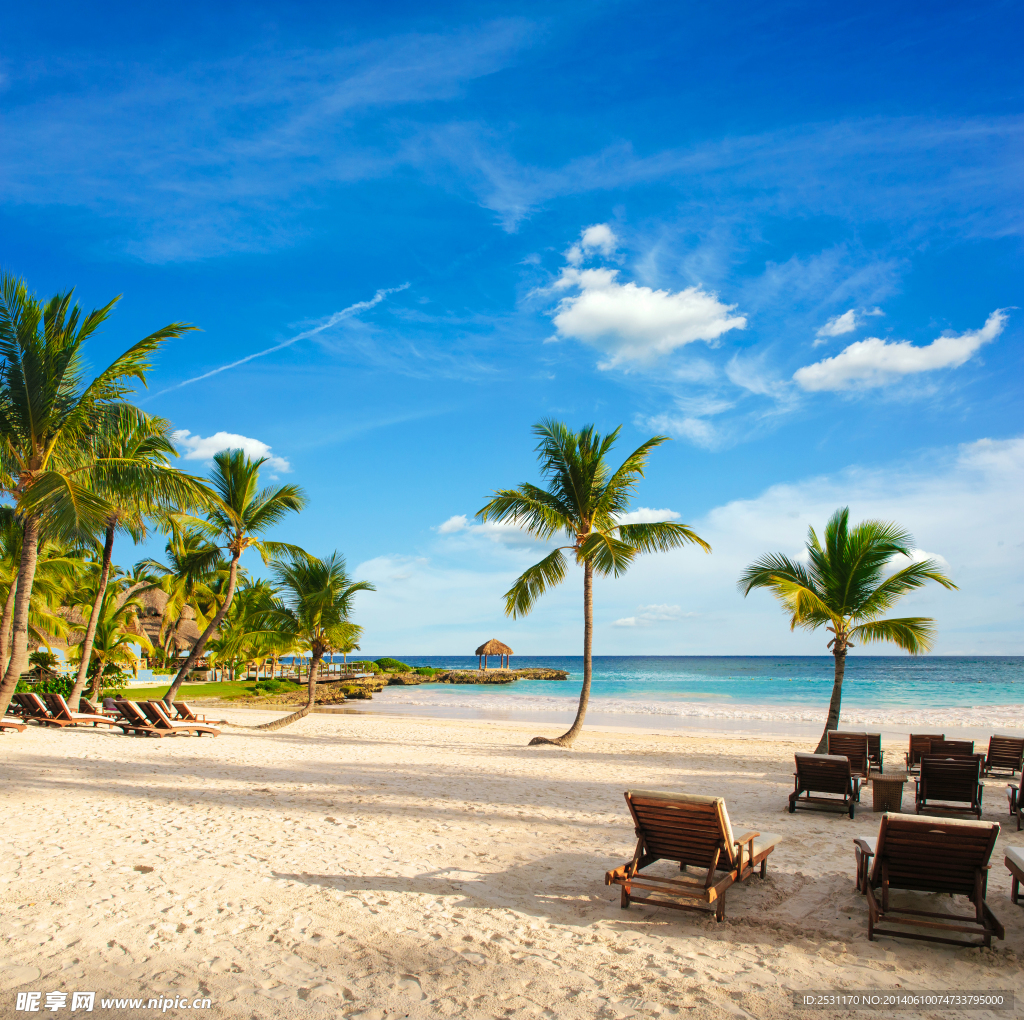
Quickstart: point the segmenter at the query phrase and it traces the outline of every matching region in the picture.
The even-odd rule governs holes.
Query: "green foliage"
[[[355,672],[371,673],[375,675],[384,671],[376,663],[369,661],[351,661],[348,665],[351,670]]]
[[[286,686],[284,682],[277,680],[266,680],[259,683],[256,688],[259,693],[273,694],[279,692]],[[294,685],[287,685],[290,687]]]
[[[362,687],[355,685],[343,685],[341,689],[345,696],[346,700],[367,700],[372,698],[372,693]]]
[[[386,657],[375,660],[375,664],[382,670],[386,672],[409,672],[413,669],[409,665],[393,658]]]
[[[51,670],[58,664],[58,658],[56,654],[47,650],[41,649],[33,652],[29,656],[29,662],[30,666]]]
[[[414,672],[418,675],[432,677],[438,673],[442,672],[444,670],[428,667],[415,668]]]
[[[37,694],[50,693],[62,694],[65,698],[71,693],[74,683],[74,678],[70,676],[59,676],[35,683],[19,680],[16,690],[17,693],[27,693],[32,692]]]

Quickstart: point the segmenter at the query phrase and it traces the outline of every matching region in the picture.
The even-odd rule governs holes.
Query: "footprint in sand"
[[[419,981],[416,977],[408,975],[403,975],[396,983],[397,989],[406,995],[416,1000],[421,1000],[426,998]],[[360,1014],[360,1016],[365,1016],[365,1014]]]

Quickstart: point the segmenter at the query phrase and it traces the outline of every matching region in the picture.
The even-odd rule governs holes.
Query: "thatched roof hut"
[[[508,657],[514,654],[513,650],[507,645],[495,639],[491,639],[477,648],[474,654],[478,654],[478,668],[487,669],[487,660],[490,655],[497,655],[504,660],[499,668],[508,667]],[[479,663],[482,658],[482,667]]]

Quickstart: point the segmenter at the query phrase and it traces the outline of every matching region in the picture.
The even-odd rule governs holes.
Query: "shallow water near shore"
[[[590,719],[595,722],[629,727],[795,733],[821,725],[832,693],[833,657],[792,657],[595,656]],[[1010,731],[1024,730],[1024,657],[969,657],[849,656],[844,680],[842,726],[872,726],[899,729],[937,727]],[[568,670],[567,681],[522,680],[509,685],[455,686],[437,684],[386,688],[364,710],[405,714],[561,722],[573,715],[582,683],[582,656],[513,657],[513,666]],[[402,656],[412,666],[475,669],[476,656]]]

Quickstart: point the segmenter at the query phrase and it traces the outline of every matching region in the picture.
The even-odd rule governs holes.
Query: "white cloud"
[[[679,519],[681,515],[670,509],[655,509],[644,507],[640,507],[624,514],[618,518],[618,524],[656,523]]]
[[[792,378],[805,390],[816,391],[879,387],[895,382],[907,375],[960,366],[972,357],[984,344],[993,340],[1002,333],[1007,317],[1003,311],[997,310],[990,315],[982,328],[957,335],[943,335],[924,347],[913,346],[909,341],[890,342],[874,337],[853,343],[835,356],[797,370]]]
[[[465,530],[468,526],[468,522],[467,515],[454,515],[438,526],[437,531],[441,534],[450,534]]]
[[[852,332],[856,329],[858,324],[856,312],[853,308],[840,315],[831,317],[817,332],[817,337],[822,338],[834,337]]]
[[[596,250],[606,257],[613,255],[618,243],[618,238],[607,224],[596,224],[586,228],[581,232],[580,240],[572,245],[565,253],[566,260],[573,266],[579,266],[587,254]]]
[[[698,285],[676,292],[657,290],[632,283],[618,283],[618,270],[566,268],[555,286],[558,290],[576,289],[578,293],[563,298],[557,306],[554,323],[559,336],[587,342],[607,355],[599,367],[610,368],[625,362],[648,363],[685,345],[700,340],[711,342],[729,330],[746,328],[745,316],[731,314],[735,307],[722,304],[717,296]]]
[[[691,612],[684,612],[679,605],[660,604],[638,606],[638,615],[621,618],[613,622],[612,626],[629,628],[636,627],[649,627],[659,623],[678,621],[688,617],[696,616],[698,614]]]
[[[272,455],[270,446],[256,439],[221,431],[207,437],[192,435],[189,430],[180,430],[173,434],[172,439],[177,446],[187,451],[183,455],[184,460],[211,460],[216,453],[230,449],[242,449],[251,459],[267,458],[267,466],[277,471],[290,472],[291,467],[287,459]]]
[[[537,538],[521,528],[512,524],[489,521],[478,523],[470,523],[468,516],[464,515],[453,515],[435,529],[441,535],[458,535],[479,537],[507,547],[531,546],[541,544]]]

